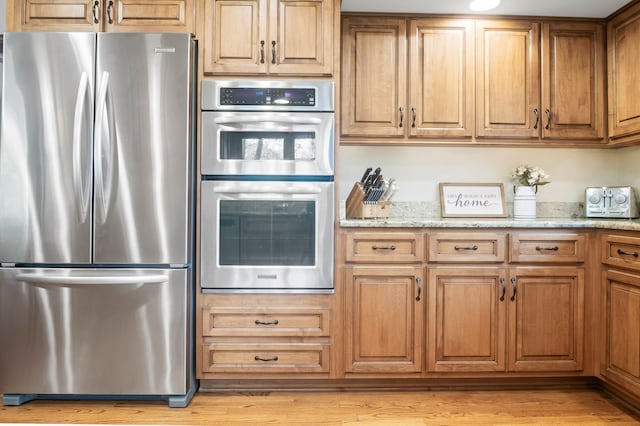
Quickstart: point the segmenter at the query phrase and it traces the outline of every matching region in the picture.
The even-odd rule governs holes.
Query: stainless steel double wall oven
[[[227,291],[331,291],[333,287],[334,241],[334,86],[332,82],[238,81],[204,81],[202,86],[201,235],[201,287],[206,290]]]

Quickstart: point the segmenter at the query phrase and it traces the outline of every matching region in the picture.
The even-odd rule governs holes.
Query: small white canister
[[[536,219],[536,198],[537,186],[515,186],[514,188],[513,215],[514,219]]]

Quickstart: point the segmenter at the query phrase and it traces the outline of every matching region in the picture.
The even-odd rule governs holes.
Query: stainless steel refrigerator
[[[0,386],[4,405],[17,405],[34,398],[164,398],[173,406],[187,406],[197,386],[193,371],[193,300],[194,142],[193,127],[195,55],[194,43],[189,34],[57,33],[5,33],[2,42],[2,86],[0,160]]]

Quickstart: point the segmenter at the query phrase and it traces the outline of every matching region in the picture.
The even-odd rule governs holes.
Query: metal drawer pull
[[[548,247],[544,247],[536,246],[536,251],[558,251],[559,249],[559,247],[558,246]]]
[[[269,362],[278,361],[278,356],[274,356],[269,358],[264,358],[256,355],[253,360],[265,362]]]
[[[396,250],[396,246],[395,245],[385,246],[379,246],[375,245],[371,247],[374,250],[389,250],[393,251]]]
[[[506,292],[506,287],[505,280],[502,276],[499,280],[499,281],[501,285],[502,291],[501,295],[499,299],[500,301],[504,301]]]
[[[636,258],[640,257],[639,256],[638,252],[629,252],[619,249],[618,248],[617,253],[620,255],[625,255],[632,256]]]
[[[478,246],[474,244],[475,245],[469,246],[454,246],[454,249],[458,251],[461,250],[469,250],[474,251],[478,250]]]
[[[401,128],[403,127],[404,113],[403,107],[401,107],[399,108],[400,116],[399,127]]]
[[[547,117],[547,121],[545,127],[546,130],[548,130],[550,129],[551,117],[551,112],[548,108],[547,110],[546,108],[545,113]]]
[[[510,299],[511,301],[515,301],[517,290],[517,282],[516,278],[511,278],[511,282],[513,287],[513,293]]]
[[[277,320],[269,321],[265,321],[255,320],[255,324],[258,325],[278,325],[279,323],[279,321]]]
[[[417,277],[416,280],[418,288],[418,290],[417,295],[415,300],[418,301],[422,300],[421,299],[422,286],[421,285],[421,278]]]
[[[94,24],[98,24],[99,22],[98,16],[99,10],[99,5],[100,5],[99,1],[96,0],[93,5],[92,11],[93,13],[93,22]]]
[[[272,47],[272,57],[271,64],[276,64],[276,41],[272,41],[271,43]]]
[[[416,121],[417,115],[416,108],[414,107],[411,108],[412,114],[412,122],[411,127],[414,128],[416,127]]]
[[[259,62],[260,64],[264,64],[264,48],[265,42],[266,41],[262,40],[260,42],[260,58]]]
[[[535,115],[535,119],[533,127],[533,129],[537,129],[538,127],[539,119],[540,121],[539,111],[536,107],[533,111]]]

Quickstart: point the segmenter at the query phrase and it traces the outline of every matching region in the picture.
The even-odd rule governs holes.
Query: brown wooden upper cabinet
[[[601,24],[565,22],[542,23],[523,21],[478,21],[476,25],[477,31],[477,137],[486,138],[574,139],[582,143],[586,140],[604,142],[605,131],[604,48],[604,28]]]
[[[638,71],[640,67],[640,50],[638,46],[640,42],[640,3],[615,17],[609,22],[607,27],[608,43],[609,84],[608,88],[609,100],[609,135],[611,144],[616,144],[637,141],[640,135],[640,89],[638,83]]]
[[[538,22],[523,20],[473,20],[434,18],[391,18],[344,15],[342,29],[342,109],[341,132],[345,143],[388,143],[390,139],[402,143],[439,139],[446,142],[490,140],[495,143],[559,141],[563,144],[603,143],[605,135],[605,83],[604,25],[593,22]]]
[[[9,31],[84,31],[135,32],[139,31],[152,32],[193,32],[194,10],[193,0],[156,0],[152,2],[143,0],[8,0],[7,27]]]
[[[334,0],[205,0],[204,35],[204,72],[208,74],[252,75],[259,74],[307,75],[331,75],[333,71],[333,30]]]
[[[343,18],[342,33],[342,123],[341,131],[344,136],[368,137],[421,138],[448,138],[471,139],[473,128],[473,21],[449,19],[423,19],[409,20],[409,34],[407,38],[407,20],[400,18],[354,17]],[[409,48],[409,62],[406,56]]]

